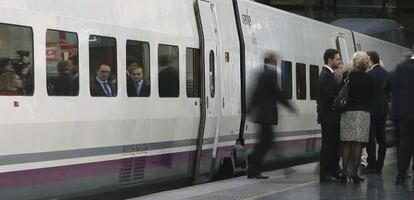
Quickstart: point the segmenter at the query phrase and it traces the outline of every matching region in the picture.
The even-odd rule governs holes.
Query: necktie
[[[136,91],[138,97],[140,94],[141,87],[141,83],[139,81],[136,85]]]
[[[107,81],[104,81],[103,83],[103,87],[104,91],[106,94],[106,96],[113,96],[111,94],[111,90],[110,89]]]

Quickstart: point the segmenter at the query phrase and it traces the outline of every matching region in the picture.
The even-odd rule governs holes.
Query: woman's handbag
[[[334,110],[341,111],[345,109],[348,101],[349,99],[349,79],[351,72],[349,72],[347,77],[345,78],[343,87],[342,87],[337,96],[334,100],[332,105],[332,109]]]

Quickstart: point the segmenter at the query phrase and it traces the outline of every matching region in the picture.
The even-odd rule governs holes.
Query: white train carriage
[[[339,48],[346,62],[356,49],[377,50],[389,66],[399,62],[404,48],[359,34],[245,0],[140,0],[87,0],[0,0],[0,58],[11,58],[16,71],[25,81],[24,91],[10,96],[0,95],[0,128],[3,138],[0,142],[0,199],[29,199],[68,198],[121,190],[128,188],[139,192],[143,188],[184,179],[187,184],[208,180],[220,169],[241,170],[245,167],[244,156],[235,157],[234,146],[236,142],[250,149],[254,141],[255,125],[246,118],[246,105],[256,71],[262,67],[264,56],[267,52],[276,52],[280,57],[279,64],[281,73],[279,78],[282,88],[299,111],[297,116],[281,109],[280,125],[276,129],[278,134],[274,141],[285,158],[316,156],[319,150],[320,131],[316,121],[317,76],[323,63],[322,56],[326,48]],[[127,69],[131,59],[143,67],[145,84],[151,92],[142,97],[132,97],[127,92]],[[91,88],[96,76],[96,67],[102,64],[110,65],[111,97],[92,96]],[[62,94],[58,86],[63,64],[71,66],[70,79],[79,89],[70,84],[71,92]],[[164,79],[164,71],[168,67],[174,72],[169,74],[175,81]],[[269,156],[267,162],[282,161],[280,157]]]

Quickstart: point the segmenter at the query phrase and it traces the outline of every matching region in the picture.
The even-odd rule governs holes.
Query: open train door
[[[215,163],[220,124],[220,104],[221,94],[220,87],[215,87],[220,85],[220,78],[219,73],[220,67],[219,56],[221,55],[220,50],[220,37],[217,20],[215,4],[208,0],[197,0],[195,3],[195,10],[197,19],[198,29],[200,39],[201,59],[200,57],[202,75],[201,98],[202,102],[201,107],[201,117],[197,145],[197,151],[194,168],[194,177],[196,182],[203,181],[203,177],[210,175],[211,169],[214,168]]]
[[[349,56],[353,54],[352,53],[353,47],[352,43],[349,43],[349,41],[351,41],[350,35],[348,35],[345,33],[337,32],[334,36],[335,38],[334,42],[337,50],[340,51],[342,60],[343,63],[346,64],[348,63],[351,57]],[[347,38],[348,37],[350,38]]]

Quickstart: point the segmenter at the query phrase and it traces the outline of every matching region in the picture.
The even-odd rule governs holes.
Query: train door
[[[346,41],[345,37],[344,37],[340,35],[336,37],[335,42],[335,43],[337,50],[341,52],[341,55],[342,61],[344,64],[348,63],[349,59],[350,59],[348,53]]]
[[[220,104],[221,94],[219,85],[220,79],[219,73],[220,65],[219,67],[220,43],[220,38],[216,14],[215,4],[209,1],[203,0],[198,0],[195,5],[196,12],[199,30],[201,49],[201,62],[203,78],[202,79],[202,101],[201,112],[202,118],[200,124],[197,147],[197,153],[194,176],[197,178],[203,175],[208,175],[212,167],[215,163],[215,158],[218,140],[220,121]]]

